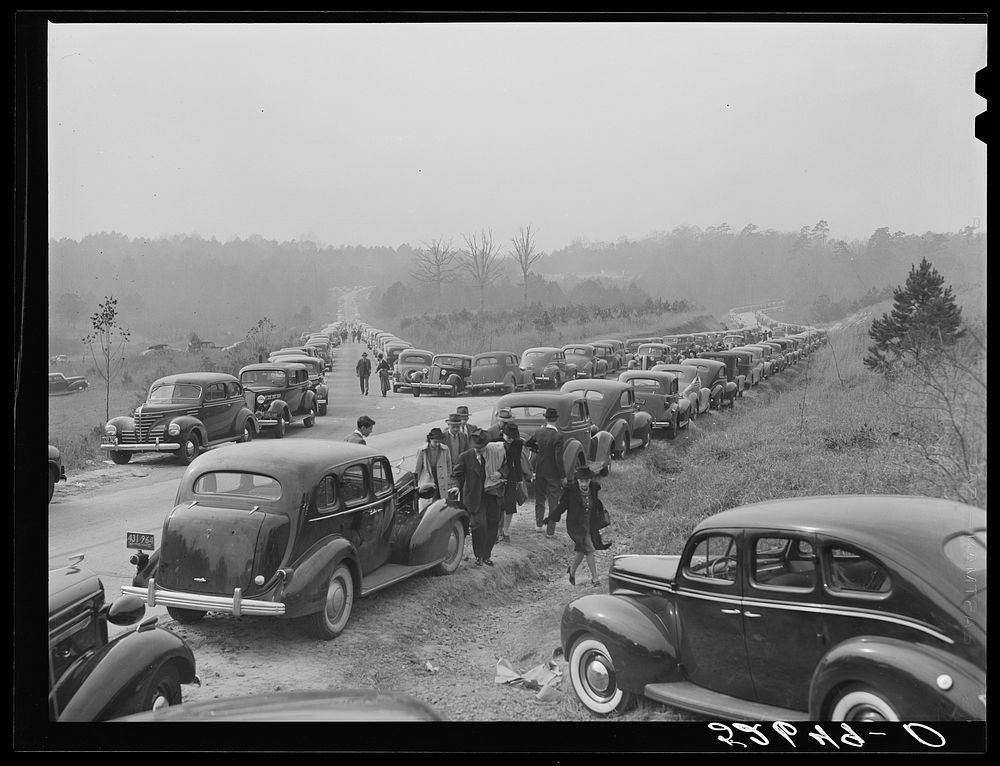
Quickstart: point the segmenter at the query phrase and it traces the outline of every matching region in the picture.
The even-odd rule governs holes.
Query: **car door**
[[[230,427],[233,417],[232,413],[234,406],[238,407],[239,403],[229,398],[226,387],[226,383],[221,381],[212,383],[205,387],[203,403],[201,411],[201,419],[206,429],[209,441],[213,441],[231,435]]]
[[[395,516],[397,508],[392,471],[387,459],[383,457],[377,457],[372,460],[371,466],[372,490],[374,505],[378,510],[376,514],[370,514],[379,523],[378,538],[372,557],[376,568],[388,561],[391,551],[391,540]]]
[[[384,499],[373,499],[371,468],[368,460],[354,462],[344,467],[339,474],[340,492],[344,507],[352,515],[351,526],[356,535],[356,549],[363,576],[373,571],[384,563],[381,540],[385,509]]]
[[[744,628],[742,594],[743,565],[740,559],[742,531],[737,529],[705,530],[691,537],[685,549],[677,577],[677,608],[680,627],[680,660],[688,679],[699,686],[745,699],[754,699],[755,692],[747,654]]]
[[[829,648],[821,601],[821,581],[815,536],[808,533],[748,530],[743,539],[748,559],[746,584],[742,608],[749,664],[758,702],[798,710],[807,710],[810,680],[816,665]]]

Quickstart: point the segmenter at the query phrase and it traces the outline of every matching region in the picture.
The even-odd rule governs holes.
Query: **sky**
[[[974,91],[975,72],[986,65],[986,24],[847,23],[536,22],[520,23],[257,24],[55,23],[48,27],[49,237],[77,239],[110,230],[135,238],[192,234],[224,241],[256,235],[279,241],[309,239],[321,245],[420,246],[486,232],[505,244],[530,225],[537,251],[550,252],[579,239],[594,242],[636,240],[684,225],[795,231],[825,219],[834,239],[867,239],[879,226],[916,234],[986,226],[986,147],[974,137],[974,119],[987,105]]]

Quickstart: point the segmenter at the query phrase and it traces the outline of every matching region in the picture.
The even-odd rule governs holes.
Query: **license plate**
[[[115,437],[105,436],[103,437],[102,438],[102,444],[114,444],[115,442]]]
[[[153,550],[155,546],[154,534],[126,532],[126,547],[141,550]]]

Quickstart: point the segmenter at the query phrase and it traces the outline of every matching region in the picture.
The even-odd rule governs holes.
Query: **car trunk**
[[[637,590],[656,589],[664,587],[672,587],[675,580],[680,557],[676,555],[620,555],[615,557],[609,576],[614,587],[625,587]]]
[[[251,581],[256,574],[262,574],[268,580],[280,561],[280,554],[275,558],[275,546],[282,553],[284,547],[278,538],[287,538],[287,519],[259,511],[199,506],[196,514],[184,514],[185,505],[176,509],[165,522],[160,549],[160,560],[156,575],[157,584],[167,589],[206,594],[231,595],[238,587],[246,596],[261,589]],[[275,537],[276,546],[260,539],[262,527],[265,535]],[[266,563],[255,561],[257,550],[265,551]]]

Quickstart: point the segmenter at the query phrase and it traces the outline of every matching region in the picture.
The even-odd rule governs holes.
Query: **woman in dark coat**
[[[603,515],[603,504],[598,496],[600,485],[592,480],[594,474],[590,466],[582,466],[576,470],[575,480],[566,486],[554,511],[542,523],[557,522],[563,513],[567,513],[566,524],[567,533],[574,542],[575,557],[567,570],[570,583],[576,585],[575,574],[584,557],[591,572],[591,585],[600,585],[594,555],[595,547],[593,535],[598,532],[599,520]]]
[[[506,474],[506,481],[504,494],[501,498],[500,505],[502,514],[501,527],[498,542],[510,543],[509,531],[513,516],[517,510],[517,491],[519,484],[523,481],[531,481],[531,469],[527,454],[524,450],[524,440],[520,438],[518,426],[512,421],[508,421],[501,424],[500,431],[505,447],[505,454],[504,463]]]

